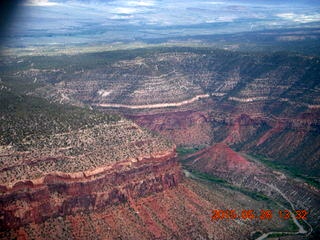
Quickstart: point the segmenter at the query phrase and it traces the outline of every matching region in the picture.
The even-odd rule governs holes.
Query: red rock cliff
[[[108,166],[95,171],[73,174],[64,174],[52,173],[47,175],[42,179],[38,181],[22,181],[15,184],[12,188],[2,187],[2,192],[0,198],[0,215],[2,216],[0,220],[0,231],[17,228],[25,224],[32,223],[40,223],[51,217],[63,216],[76,213],[107,208],[122,203],[126,202],[158,192],[165,190],[177,185],[181,178],[181,173],[177,162],[175,150],[172,150],[150,158],[143,158],[139,161],[133,160],[125,160]]]

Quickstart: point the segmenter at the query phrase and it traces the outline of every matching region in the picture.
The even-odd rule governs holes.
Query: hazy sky
[[[318,27],[320,22],[320,1],[311,0],[305,1],[282,1],[238,0],[222,1],[202,0],[196,1],[180,0],[176,1],[172,0],[116,1],[64,0],[29,0],[19,3],[20,7],[15,12],[15,16],[10,23],[10,31],[1,34],[10,37],[9,45],[15,45],[68,44],[79,44],[94,42],[132,41],[137,40],[170,37],[204,35],[249,31],[287,27],[310,26]]]

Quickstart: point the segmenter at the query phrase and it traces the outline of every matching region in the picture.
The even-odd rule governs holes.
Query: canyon
[[[0,84],[2,113],[0,160],[0,238],[5,239],[238,239],[255,239],[267,232],[296,232],[294,223],[275,217],[269,221],[239,219],[227,221],[211,221],[212,209],[254,209],[257,213],[262,209],[272,209],[275,213],[282,209],[306,209],[309,213],[302,235],[288,234],[288,239],[313,239],[319,233],[320,113],[319,77],[320,57],[288,53],[252,53],[228,51],[206,48],[169,47],[92,53],[66,56],[32,56],[10,57],[0,65],[3,70]]]
[[[134,123],[119,117],[77,108],[66,109],[59,105],[49,104],[27,96],[20,96],[28,107],[20,110],[21,100],[11,91],[6,88],[7,97],[11,96],[9,110],[1,112],[10,120],[6,124],[21,130],[13,139],[2,139],[1,157],[0,234],[0,239],[166,239],[192,239],[196,238],[213,239],[222,237],[232,239],[239,237],[239,231],[243,237],[251,236],[257,227],[267,232],[273,229],[285,229],[287,224],[276,219],[267,222],[253,221],[211,222],[211,210],[219,208],[233,208],[239,210],[253,206],[257,209],[268,207],[268,204],[251,198],[245,194],[233,192],[220,186],[209,186],[184,176],[176,151],[176,146],[160,136],[142,129]],[[45,112],[45,118],[39,118],[38,108]],[[70,116],[83,121],[70,123]],[[33,125],[21,124],[30,120],[34,120]],[[235,198],[241,199],[237,203],[233,202]],[[10,144],[4,145],[6,140],[10,140]],[[216,188],[220,191],[212,191]]]

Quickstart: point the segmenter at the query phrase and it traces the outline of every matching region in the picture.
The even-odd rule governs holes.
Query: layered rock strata
[[[121,120],[112,124],[104,123],[89,128],[44,136],[31,135],[24,141],[23,150],[12,146],[2,146],[1,151],[0,188],[0,232],[5,232],[32,223],[39,224],[49,218],[69,215],[89,211],[98,211],[122,203],[130,202],[135,199],[159,192],[177,185],[181,177],[181,173],[176,157],[175,146],[159,137],[141,129],[135,124],[126,120]]]
[[[174,151],[170,151],[151,158],[143,158],[139,161],[125,160],[90,172],[76,173],[67,173],[63,174],[51,173],[42,178],[41,181],[30,181],[17,182],[13,187],[9,189],[2,186],[1,201],[1,214],[2,216],[0,225],[3,231],[7,229],[16,228],[28,223],[40,223],[51,217],[63,216],[77,213],[85,211],[92,211],[109,207],[122,203],[129,202],[134,199],[152,194],[176,186],[180,179],[181,175],[176,160]]]

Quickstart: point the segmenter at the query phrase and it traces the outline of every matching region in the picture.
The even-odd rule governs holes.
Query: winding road
[[[266,239],[269,235],[274,234],[296,235],[299,234],[306,234],[306,236],[308,236],[312,233],[313,229],[312,227],[307,221],[303,220],[308,226],[310,230],[309,231],[309,232],[300,224],[296,218],[295,214],[292,211],[288,210],[289,211],[293,221],[296,225],[298,227],[298,231],[296,232],[270,232],[262,234],[260,237],[256,238],[256,240],[261,240]],[[295,211],[295,208],[293,204],[290,200],[280,189],[273,185],[265,182],[261,180],[256,177],[254,177],[254,179],[274,190],[278,192],[290,205],[292,210]]]
[[[308,226],[309,227],[309,231],[306,230],[299,222],[296,218],[295,214],[291,211],[295,211],[295,208],[293,204],[287,196],[277,187],[271,184],[267,183],[256,177],[254,177],[255,180],[263,184],[276,191],[290,204],[292,210],[287,210],[289,211],[293,221],[298,228],[298,232],[271,232],[263,233],[262,235],[255,239],[256,240],[262,240],[267,239],[270,235],[274,234],[278,234],[291,235],[305,234],[306,237],[310,235],[312,233],[313,229],[312,227],[307,221],[303,220]],[[199,179],[199,178],[190,172],[185,169],[183,170],[185,175],[185,176],[190,178]],[[276,203],[282,207],[283,207],[280,203]]]

